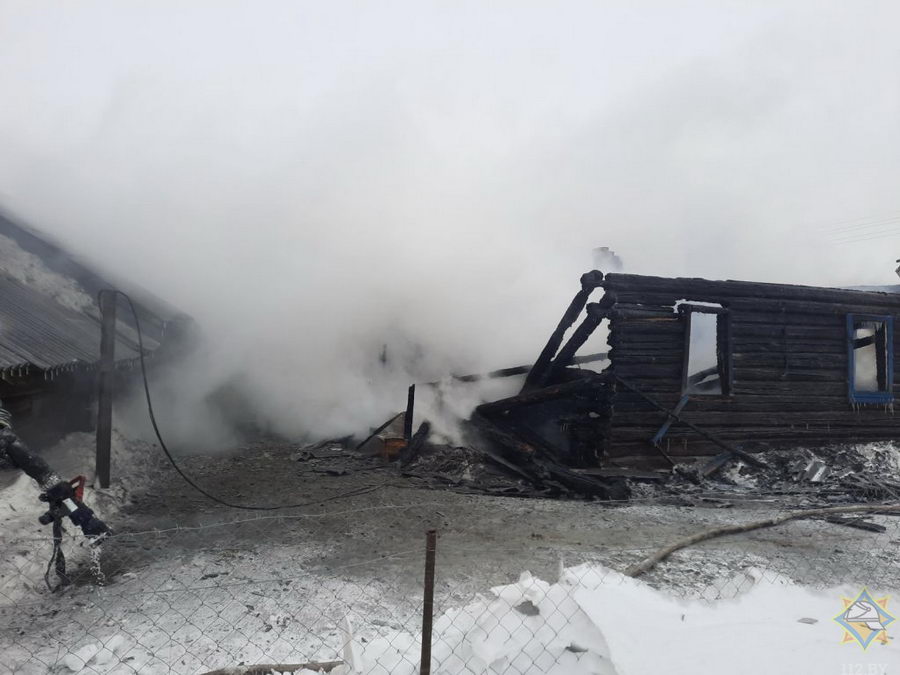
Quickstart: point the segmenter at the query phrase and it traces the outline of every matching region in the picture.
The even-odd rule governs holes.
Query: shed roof
[[[34,366],[50,372],[68,367],[94,364],[99,359],[100,337],[100,318],[65,307],[49,297],[5,275],[0,277],[0,371]],[[121,334],[123,326],[119,326],[116,347],[116,360],[131,360],[140,356],[136,342]],[[147,336],[144,349],[151,351],[160,346],[156,340]]]
[[[102,288],[122,287],[119,283],[111,284],[92,268],[34,231],[7,218],[0,213],[0,347],[0,374],[38,368],[50,377],[61,370],[91,367],[99,360],[101,324],[95,293]],[[128,288],[140,316],[145,352],[151,352],[160,347],[168,322],[180,316],[159,301],[146,301],[141,291]],[[117,316],[116,363],[131,362],[139,356],[135,322],[128,309],[123,306]]]

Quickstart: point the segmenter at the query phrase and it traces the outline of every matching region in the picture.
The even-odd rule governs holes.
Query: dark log
[[[888,305],[882,303],[872,304],[837,302],[822,302],[787,300],[777,300],[765,298],[748,298],[746,299],[730,299],[726,301],[730,310],[737,312],[764,312],[785,313],[790,315],[807,314],[827,315],[840,314],[842,319],[847,313],[876,315],[883,314],[888,315],[900,311],[900,307]]]
[[[811,425],[807,428],[771,425],[757,426],[734,426],[730,427],[710,426],[704,429],[715,441],[706,440],[706,442],[725,442],[729,444],[738,442],[751,448],[755,445],[786,441],[814,440],[820,443],[835,442],[842,442],[850,440],[874,440],[895,437],[898,429],[897,425],[887,426],[857,425],[853,426],[824,425],[824,423],[817,426]],[[613,425],[609,431],[611,439],[610,451],[627,441],[647,443],[658,428],[649,426],[633,427],[622,427]],[[680,454],[675,450],[679,445],[688,447],[699,441],[690,428],[672,427],[666,437],[666,451],[673,455]]]
[[[606,308],[597,303],[591,303],[586,307],[587,315],[564,346],[563,346],[542,378],[535,378],[533,382],[533,388],[542,387],[555,382],[563,369],[571,364],[576,353],[583,345],[606,316]],[[527,390],[523,388],[523,392]]]
[[[672,316],[678,316],[670,309],[659,309],[635,305],[621,306],[618,305],[608,311],[608,315],[611,320],[626,320],[643,319],[649,321],[660,321],[665,322],[670,321]]]
[[[524,392],[544,385],[547,379],[553,358],[559,349],[566,331],[577,319],[587,302],[594,289],[601,285],[603,278],[602,272],[593,271],[581,276],[581,289],[575,296],[546,344],[528,375],[522,390]]]
[[[733,384],[733,395],[738,396],[747,394],[760,395],[769,395],[773,396],[782,394],[797,395],[808,393],[813,396],[838,396],[847,394],[847,383],[831,382],[814,382],[747,380],[741,380],[736,377]]]
[[[734,354],[778,354],[789,353],[826,355],[826,354],[846,356],[847,352],[846,339],[840,339],[811,341],[807,339],[801,341],[795,338],[776,340],[746,338],[736,335],[733,344]]]
[[[407,446],[410,444],[412,437],[413,420],[414,414],[415,392],[415,384],[411,384],[408,389],[408,396],[407,407],[404,416],[404,436]]]
[[[671,311],[680,298],[676,295],[667,293],[652,293],[621,291],[607,291],[607,294],[611,296],[616,304],[629,304],[650,305],[660,307],[668,307]]]
[[[621,318],[610,324],[610,333],[614,334],[618,332],[625,333],[644,333],[648,332],[659,333],[681,333],[684,329],[682,318],[677,314],[673,313],[665,318],[657,318],[651,319],[644,317],[627,319]]]
[[[725,412],[736,413],[745,412],[810,411],[847,411],[850,407],[846,393],[839,396],[746,395],[737,397],[705,396],[691,395],[689,411],[694,412]],[[618,391],[615,397],[614,408],[616,412],[635,412],[653,409],[645,400],[626,391]],[[680,397],[674,394],[660,394],[655,398],[662,406],[673,407]]]
[[[750,353],[735,351],[733,357],[735,367],[746,366],[781,367],[786,361],[789,367],[806,368],[837,369],[846,370],[847,364],[847,353],[828,354],[812,353],[796,351],[785,351],[781,353]]]
[[[779,300],[793,300],[814,302],[837,303],[874,307],[881,306],[900,309],[900,295],[888,293],[804,286],[738,281],[718,281],[695,278],[669,278],[612,273],[604,277],[603,288],[619,295],[626,292],[677,295],[681,299],[708,302],[718,302],[723,298],[767,298]]]
[[[527,374],[531,369],[532,365],[521,365],[518,366],[494,370],[487,373],[463,375],[450,375],[451,379],[460,382],[476,382],[491,379],[497,379]],[[583,355],[574,357],[572,361],[573,365],[582,365],[602,361],[608,359],[608,352],[602,352]],[[443,381],[436,381],[422,384],[421,386],[426,386],[435,387],[440,385]]]
[[[797,314],[754,311],[730,310],[732,321],[739,323],[762,323],[768,325],[781,327],[814,328],[818,327],[831,329],[833,336],[839,335],[837,331],[843,330],[845,317],[839,315]]]
[[[835,426],[870,425],[890,426],[894,424],[892,420],[896,419],[896,427],[900,432],[900,418],[894,418],[891,412],[883,410],[854,410],[846,406],[842,409],[814,412],[810,411],[782,412],[775,409],[768,411],[734,413],[730,412],[720,412],[698,411],[688,405],[680,415],[686,421],[696,424],[703,424],[704,428],[765,426],[770,423],[773,428],[780,426],[802,426],[812,423],[819,428],[830,423]],[[663,418],[663,413],[657,411],[653,413],[643,412],[621,412],[617,405],[614,419],[616,427],[634,426],[647,427],[658,425]]]
[[[739,317],[732,315],[731,321],[735,336],[752,337],[768,337],[774,339],[791,338],[817,340],[822,339],[846,341],[846,327],[842,324],[841,326],[833,325],[824,326],[820,325],[804,325],[788,324],[780,325],[741,321]]]
[[[620,365],[615,359],[612,363],[612,369],[617,375],[627,378],[642,378],[646,379],[657,378],[665,378],[670,379],[680,387],[683,368],[681,363],[655,365],[651,364],[647,365],[641,364],[626,364]]]
[[[427,421],[423,421],[419,428],[408,443],[400,452],[399,461],[401,467],[406,467],[416,459],[421,453],[430,432],[430,423]]]
[[[664,320],[668,320],[675,316],[677,316],[671,307],[657,307],[642,305],[627,305],[615,304],[609,311],[609,318],[614,320],[645,319],[648,321],[652,321],[660,319]]]
[[[779,368],[751,368],[739,367],[734,370],[735,381],[748,382],[752,381],[767,382],[780,382],[817,383],[821,382],[830,383],[846,383],[846,368],[818,369],[804,369],[791,367],[787,370]]]
[[[678,364],[680,368],[683,358],[683,350],[671,350],[655,352],[635,351],[636,352],[621,350],[611,350],[611,361],[618,367],[624,365],[663,364]]]
[[[690,375],[687,379],[688,386],[696,385],[708,377],[712,376],[718,372],[718,367],[711,367]]]
[[[590,396],[599,396],[609,386],[605,377],[595,374],[591,374],[579,380],[543,388],[543,389],[479,405],[476,409],[478,413],[488,416],[492,416],[522,407],[575,395],[586,394]]]

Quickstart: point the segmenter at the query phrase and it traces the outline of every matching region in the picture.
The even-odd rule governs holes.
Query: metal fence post
[[[431,658],[434,594],[436,546],[437,530],[429,530],[426,534],[426,556],[422,629],[421,655],[420,664],[420,675],[431,675]]]

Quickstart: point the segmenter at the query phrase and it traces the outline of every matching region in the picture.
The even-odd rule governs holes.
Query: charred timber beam
[[[687,380],[688,385],[693,385],[698,383],[710,376],[718,373],[718,367],[715,366],[698,372],[688,377]],[[679,402],[680,409],[684,407],[683,403]],[[682,400],[688,398],[686,395]]]
[[[717,302],[722,298],[737,298],[783,300],[793,300],[828,303],[845,303],[849,305],[869,307],[890,307],[900,309],[900,296],[888,293],[805,286],[737,281],[718,281],[695,278],[672,278],[612,273],[604,278],[602,285],[607,291],[633,293],[674,294],[680,299]]]
[[[401,467],[407,466],[419,456],[430,433],[430,423],[427,421],[423,421],[418,429],[401,452],[399,458]]]
[[[575,322],[587,303],[592,292],[602,284],[603,278],[602,272],[595,270],[581,276],[581,289],[575,296],[533,366],[526,379],[522,392],[541,387],[546,381],[554,357],[559,349],[566,331]]]
[[[458,382],[476,382],[491,379],[496,379],[521,375],[526,374],[532,369],[532,365],[522,365],[513,367],[500,369],[481,374],[457,375],[450,375],[451,379]],[[576,357],[572,360],[573,365],[579,365],[591,363],[608,359],[608,352],[599,352]],[[441,385],[441,380],[422,384],[421,386],[435,387]]]
[[[878,299],[857,302],[837,301],[816,302],[787,299],[753,298],[736,298],[722,300],[728,307],[736,311],[757,312],[772,312],[785,313],[791,315],[828,315],[853,313],[890,314],[898,310],[898,306],[890,301],[885,302]]]
[[[616,376],[616,381],[632,392],[641,396],[649,403],[672,418],[708,440],[721,447],[732,455],[739,457],[748,463],[758,468],[767,468],[766,464],[749,454],[725,442],[694,424],[687,422],[680,416],[672,411],[667,409],[620,377]]]
[[[536,388],[543,387],[557,379],[562,370],[571,364],[576,353],[593,333],[607,314],[607,308],[599,303],[592,303],[587,306],[587,315],[578,327],[550,365],[545,371],[542,378],[533,380]]]
[[[477,413],[490,416],[504,413],[519,407],[545,402],[585,392],[599,391],[607,386],[608,382],[606,378],[599,375],[595,375],[584,379],[543,388],[539,390],[479,405],[476,409]]]

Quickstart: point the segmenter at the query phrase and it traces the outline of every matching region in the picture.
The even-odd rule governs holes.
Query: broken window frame
[[[682,372],[682,395],[712,397],[710,396],[730,397],[733,391],[732,380],[733,369],[732,364],[731,316],[727,308],[704,305],[693,304],[686,302],[678,305],[678,310],[685,322],[684,345],[684,352]],[[689,387],[692,320],[693,313],[716,314],[716,358],[721,391],[717,393],[699,393]]]
[[[874,403],[892,403],[894,399],[893,392],[894,359],[893,348],[893,317],[889,315],[879,315],[848,313],[846,327],[848,355],[848,396],[851,403],[869,404]],[[855,333],[858,322],[881,322],[885,325],[884,346],[884,388],[876,391],[856,391],[856,357],[854,343],[856,339]],[[878,363],[878,347],[876,341],[876,379],[879,379],[880,371]]]

